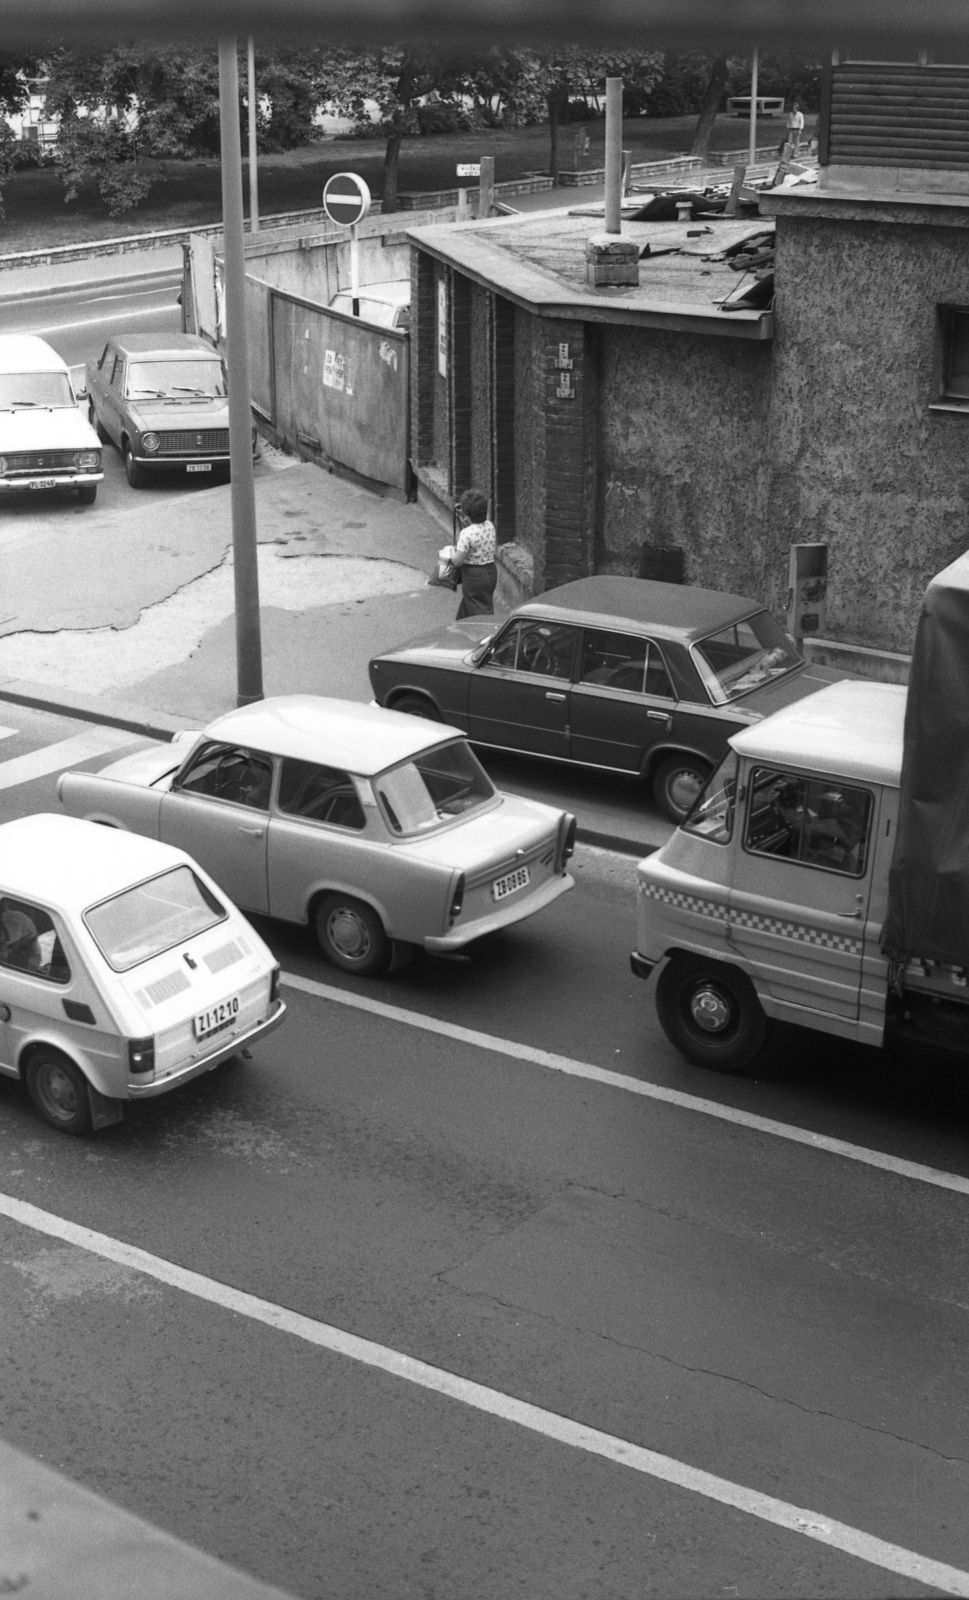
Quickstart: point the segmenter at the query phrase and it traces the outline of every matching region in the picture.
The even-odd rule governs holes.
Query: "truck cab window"
[[[738,759],[733,750],[729,751],[709,779],[703,792],[686,821],[681,825],[685,831],[717,844],[728,844],[732,836],[736,801]]]
[[[862,877],[866,869],[873,804],[871,793],[830,779],[801,777],[777,769],[757,768],[752,772],[744,845],[749,852],[780,858],[853,877]]]

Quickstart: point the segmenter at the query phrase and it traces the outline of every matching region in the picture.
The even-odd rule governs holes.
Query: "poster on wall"
[[[440,376],[447,376],[448,346],[447,319],[447,289],[446,282],[443,278],[438,281],[438,369]]]

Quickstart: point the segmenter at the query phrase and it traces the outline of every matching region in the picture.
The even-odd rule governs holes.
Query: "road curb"
[[[78,279],[70,283],[49,285],[43,288],[13,290],[0,287],[0,305],[23,300],[28,301],[76,296],[86,288],[109,288],[123,284],[168,277],[180,280],[182,275],[178,265],[167,268],[157,268],[150,272],[137,272],[105,278]]]
[[[199,731],[203,725],[193,718],[177,718],[141,707],[108,702],[99,704],[86,697],[69,695],[62,691],[50,692],[39,686],[14,681],[0,686],[0,701],[128,732],[136,736],[171,742],[177,733],[184,731]],[[579,824],[576,834],[577,843],[588,845],[641,859],[655,852],[660,847],[600,829],[586,828]]]

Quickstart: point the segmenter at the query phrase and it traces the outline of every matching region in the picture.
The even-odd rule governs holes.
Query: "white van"
[[[60,815],[37,814],[0,825],[0,1074],[23,1080],[40,1115],[57,1130],[75,1135],[122,1120],[122,1102],[159,1096],[239,1053],[281,1023],[286,1009],[279,996],[279,968],[270,950],[212,880],[182,851],[147,838]]]
[[[94,503],[102,476],[100,441],[80,405],[67,364],[42,338],[32,335],[14,334],[0,336],[0,494],[24,490],[75,489],[82,504]]]

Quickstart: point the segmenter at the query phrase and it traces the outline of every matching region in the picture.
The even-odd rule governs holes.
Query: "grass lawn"
[[[218,222],[221,216],[220,163],[214,160],[157,163],[157,178],[146,200],[126,217],[111,219],[93,188],[69,205],[64,204],[62,182],[55,167],[15,173],[2,191],[6,217],[0,220],[0,254],[136,233]],[[547,125],[526,128],[406,139],[401,152],[399,188],[407,192],[455,187],[455,164],[494,155],[497,181],[514,179],[529,171],[548,170],[549,140]],[[376,197],[382,192],[383,140],[328,139],[282,155],[268,156],[259,162],[260,209],[263,215],[320,206],[323,184],[333,173],[351,169],[365,178]],[[671,119],[626,119],[623,142],[635,161],[665,158],[688,151],[695,127],[694,117]],[[603,165],[604,121],[567,125],[559,131],[562,168],[573,166],[574,133],[588,130],[592,144],[584,166]],[[748,122],[721,115],[710,147],[717,150],[746,150]],[[781,142],[783,121],[774,118],[758,125],[758,145]]]

